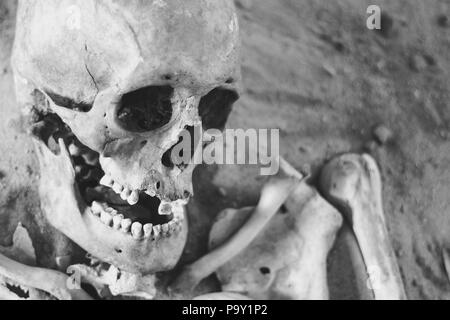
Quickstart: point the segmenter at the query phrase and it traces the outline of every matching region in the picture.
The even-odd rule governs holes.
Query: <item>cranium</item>
[[[184,205],[193,193],[192,173],[195,166],[191,163],[174,164],[170,156],[171,149],[180,142],[181,131],[200,126],[204,128],[223,128],[233,104],[238,97],[237,88],[240,79],[238,26],[233,0],[157,0],[153,1],[95,0],[26,0],[19,3],[15,45],[12,59],[15,75],[17,100],[30,118],[30,131],[34,134],[41,170],[41,207],[50,223],[92,255],[125,271],[144,274],[170,270],[177,263],[185,245],[187,230]]]

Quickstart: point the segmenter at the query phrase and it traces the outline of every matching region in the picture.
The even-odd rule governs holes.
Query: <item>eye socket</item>
[[[173,113],[171,99],[174,91],[172,87],[168,86],[150,86],[125,94],[122,98],[120,107],[117,113],[117,118],[122,127],[127,131],[136,132],[145,132],[159,129],[170,122]]]
[[[205,96],[201,100],[199,106],[199,114],[202,119],[203,126],[205,130],[210,129],[216,129],[223,130],[228,119],[228,117],[232,109],[233,104],[238,100],[239,96],[237,92],[228,89],[220,88],[216,88],[211,91]]]

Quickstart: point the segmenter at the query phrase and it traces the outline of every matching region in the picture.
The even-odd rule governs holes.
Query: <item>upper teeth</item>
[[[117,194],[121,194],[121,193],[124,189],[124,187],[118,183],[116,182],[115,181],[112,188]]]
[[[161,201],[160,206],[159,205],[158,211],[159,215],[170,215],[172,212],[172,206],[171,202]]]
[[[131,190],[127,187],[122,186],[121,184],[116,181],[113,180],[111,176],[107,175],[106,175],[100,180],[100,184],[108,187],[112,188],[115,193],[119,194],[122,199],[122,200],[126,201],[131,205],[135,205],[138,203],[139,199],[139,191],[135,190]]]
[[[138,203],[139,199],[139,192],[135,190],[134,190],[128,198],[127,200],[130,205],[134,205]]]
[[[112,187],[114,183],[113,179],[109,176],[105,175],[100,181],[100,184],[108,187]]]
[[[131,190],[127,189],[129,188],[124,188],[122,192],[120,194],[120,198],[121,196],[122,200],[126,201],[130,196],[131,194]]]

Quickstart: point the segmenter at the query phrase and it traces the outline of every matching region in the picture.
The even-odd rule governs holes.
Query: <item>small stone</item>
[[[323,70],[331,77],[335,77],[337,75],[337,71],[336,70],[333,66],[327,63],[324,63],[322,66]]]
[[[382,125],[376,127],[373,133],[374,136],[377,141],[382,145],[383,145],[389,142],[393,137],[392,131],[388,128]]]

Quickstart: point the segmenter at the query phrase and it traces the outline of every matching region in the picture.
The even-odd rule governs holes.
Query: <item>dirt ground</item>
[[[368,150],[377,160],[382,170],[384,206],[389,230],[409,299],[450,299],[450,283],[444,268],[442,253],[450,244],[450,121],[450,4],[445,0],[400,0],[390,1],[370,0],[238,0],[243,45],[242,65],[243,93],[230,118],[229,128],[281,128],[281,153],[297,168],[310,166],[313,176],[327,159],[341,152]],[[33,215],[39,215],[36,181],[38,177],[34,156],[26,135],[22,132],[14,97],[9,57],[13,38],[15,1],[0,0],[0,244],[7,245],[18,221],[36,225]],[[205,252],[208,230],[215,216],[222,208],[256,204],[261,181],[255,168],[232,166],[202,167],[195,172],[196,199],[190,206],[191,218],[191,236],[183,261],[191,260]],[[348,260],[349,232],[342,232],[329,259],[329,281],[332,299],[366,298],[357,285],[365,279],[356,279]],[[46,225],[38,225],[32,236],[41,266],[53,266],[56,252],[76,250],[63,237]],[[383,31],[371,31],[366,28],[366,9],[369,4],[381,5],[383,16]],[[381,147],[372,143],[374,128],[380,125],[389,129],[393,138]],[[60,241],[44,242],[50,236]]]

